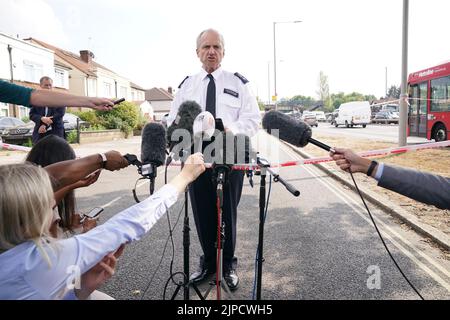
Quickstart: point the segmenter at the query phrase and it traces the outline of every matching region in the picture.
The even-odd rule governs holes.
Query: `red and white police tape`
[[[32,148],[18,145],[9,144],[1,142],[0,143],[0,149],[12,150],[13,151],[22,151],[29,152],[31,149]]]
[[[419,144],[406,146],[402,147],[390,148],[375,150],[368,151],[357,153],[362,157],[375,157],[387,155],[392,154],[397,154],[420,150],[441,148],[450,146],[450,140],[446,141],[433,143]],[[320,157],[316,158],[304,159],[294,161],[290,161],[278,164],[272,164],[271,168],[289,167],[294,166],[314,164],[333,161],[331,157]],[[255,169],[259,167],[258,165],[240,164],[232,166],[232,170],[251,170]],[[173,162],[170,166],[179,166],[182,164],[179,162]],[[205,166],[208,168],[212,167],[212,163],[205,163]]]
[[[412,145],[400,147],[383,149],[367,151],[358,153],[361,157],[374,157],[383,156],[391,154],[397,154],[420,150],[441,148],[450,146],[450,140],[440,142]],[[330,157],[319,157],[317,158],[304,159],[277,164],[272,164],[270,168],[284,167],[297,166],[302,165],[315,164],[333,161]],[[0,142],[0,148],[9,150],[22,151],[28,152],[32,148],[22,146],[9,144]],[[241,164],[243,165],[234,165],[232,170],[250,170],[255,169],[259,166],[255,165]],[[170,165],[173,166],[179,166],[182,165],[178,162],[175,162]],[[212,164],[205,164],[206,167],[212,167]]]

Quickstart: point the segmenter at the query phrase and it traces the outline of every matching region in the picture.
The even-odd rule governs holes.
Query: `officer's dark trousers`
[[[207,169],[204,173],[197,178],[190,186],[189,191],[198,237],[203,250],[204,255],[200,258],[200,265],[211,270],[216,270],[216,256],[217,250],[215,246],[217,237],[217,215],[216,192],[216,184],[212,182],[213,169]],[[243,184],[244,171],[233,171],[228,175],[228,180],[224,188],[224,194],[222,219],[225,224],[225,238],[223,254],[223,270],[235,269],[237,265],[237,259],[234,255],[236,240],[236,230],[237,208],[240,200]]]

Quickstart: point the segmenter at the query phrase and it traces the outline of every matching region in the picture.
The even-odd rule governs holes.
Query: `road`
[[[272,185],[264,236],[264,256],[262,298],[266,300],[283,299],[290,300],[313,299],[419,299],[402,277],[387,254],[359,198],[352,192],[312,166],[282,168],[279,173],[302,193],[296,199],[277,182]],[[165,285],[170,274],[169,267],[172,255],[174,256],[173,273],[183,271],[182,222],[184,197],[180,197],[179,201],[170,209],[170,214],[163,217],[142,240],[128,245],[119,263],[116,275],[101,289],[117,299],[162,299]],[[369,206],[389,248],[404,272],[425,299],[450,299],[450,261],[446,260],[441,251],[425,239],[375,207]],[[238,235],[236,254],[239,259],[238,273],[241,279],[240,288],[233,294],[235,299],[252,299],[255,259],[258,237],[259,213],[259,177],[255,177],[255,187],[251,189],[248,180],[244,181],[243,195],[239,206]],[[130,167],[118,172],[103,172],[95,185],[77,191],[78,207],[81,211],[86,211],[95,206],[106,206],[101,218],[103,221],[134,203],[131,191],[138,176],[136,168]],[[139,154],[140,140],[136,137],[129,140],[89,145],[78,149],[77,154],[86,154],[114,149],[121,151]],[[272,162],[299,159],[293,151],[261,132],[259,142],[273,147],[266,150]],[[192,216],[190,212],[191,231],[190,266],[191,271],[197,267],[197,258],[201,253]],[[170,242],[164,251],[169,233],[167,216],[176,227],[173,232],[174,254]],[[148,183],[140,182],[137,195],[142,198],[148,194]],[[160,167],[157,180],[157,188],[163,184],[163,171]],[[172,167],[168,171],[169,179],[176,174],[177,169]],[[166,297],[170,297],[174,289],[172,283],[167,289]],[[362,131],[371,129],[342,129],[338,131]],[[200,289],[204,292],[209,284],[203,284]],[[278,157],[269,150],[279,150]],[[192,300],[198,298],[191,289]],[[181,293],[175,298],[182,299]],[[259,144],[260,151],[265,146]]]
[[[313,127],[313,136],[315,132],[332,136],[338,135],[371,140],[384,141],[389,142],[398,143],[398,125],[372,124],[369,125],[365,128],[358,126],[351,128],[346,128],[342,126],[337,128],[327,122],[321,122],[318,127]],[[407,144],[426,143],[431,141],[424,138],[416,137],[407,137]]]

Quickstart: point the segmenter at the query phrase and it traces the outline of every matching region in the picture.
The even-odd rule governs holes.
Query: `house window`
[[[97,96],[97,79],[93,78],[88,78],[87,80],[87,84],[88,90],[87,95],[93,97]]]
[[[43,66],[40,64],[33,62],[29,61],[25,61],[23,62],[24,68],[24,80],[30,82],[39,83],[40,78],[43,76]]]
[[[103,89],[105,97],[108,97],[109,98],[113,96],[112,91],[112,85],[110,83],[104,82]]]
[[[1,102],[0,103],[0,116],[9,116],[9,108],[8,104]]]
[[[131,101],[137,101],[136,96],[136,92],[133,90],[131,93]]]
[[[127,97],[127,88],[122,86],[120,88],[120,97],[128,98]]]
[[[54,87],[66,88],[65,79],[66,72],[64,70],[55,68]]]
[[[19,118],[21,119],[25,117],[29,117],[29,113],[30,109],[26,107],[22,106],[19,106]]]

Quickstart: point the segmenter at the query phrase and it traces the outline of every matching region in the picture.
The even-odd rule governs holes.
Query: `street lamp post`
[[[276,57],[276,24],[283,23],[298,23],[303,22],[299,20],[297,21],[285,21],[273,22],[273,31],[274,51],[274,88],[275,106],[275,110],[277,110],[277,99],[278,101],[277,86],[276,67],[277,66]]]

